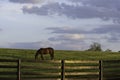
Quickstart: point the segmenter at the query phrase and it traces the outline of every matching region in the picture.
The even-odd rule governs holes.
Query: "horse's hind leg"
[[[54,54],[50,54],[51,60],[55,59],[54,58]]]
[[[41,54],[41,59],[44,60],[43,54]]]
[[[50,55],[52,61],[54,58],[54,50],[52,49],[50,51]]]

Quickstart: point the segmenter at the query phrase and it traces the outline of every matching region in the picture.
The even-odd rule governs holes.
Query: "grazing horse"
[[[41,59],[44,60],[44,59],[43,55],[48,54],[50,54],[51,60],[55,59],[54,58],[54,49],[50,47],[46,48],[42,48],[38,49],[35,55],[35,61],[37,59],[39,54],[41,55]]]

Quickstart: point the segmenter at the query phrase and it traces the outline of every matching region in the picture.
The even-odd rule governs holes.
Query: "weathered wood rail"
[[[46,60],[42,61],[28,60],[20,60],[4,59],[0,59],[0,80],[120,80],[120,60],[113,60],[99,61],[89,60],[91,61],[85,60]]]

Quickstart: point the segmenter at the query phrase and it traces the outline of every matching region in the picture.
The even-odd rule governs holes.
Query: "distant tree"
[[[106,49],[105,52],[112,52],[112,50],[108,49]]]
[[[102,51],[101,46],[102,45],[96,42],[92,43],[94,44],[91,44],[89,49],[87,50],[90,51]]]

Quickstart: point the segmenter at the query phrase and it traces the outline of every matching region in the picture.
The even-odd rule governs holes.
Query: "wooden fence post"
[[[99,62],[99,80],[103,80],[103,61],[101,59]]]
[[[65,80],[65,60],[61,60],[61,80]]]
[[[20,67],[21,69],[20,63],[21,65],[21,60],[19,59],[17,63],[18,66],[17,71],[17,80],[21,80],[21,74]]]

